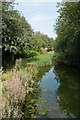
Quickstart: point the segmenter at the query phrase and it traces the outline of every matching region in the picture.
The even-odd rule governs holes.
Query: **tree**
[[[31,43],[33,31],[31,28],[31,27],[25,19],[24,16],[22,16],[19,12],[19,11],[13,9],[14,6],[13,5],[11,2],[2,2],[2,48],[3,64],[3,68],[7,63],[12,65],[13,63],[14,65],[17,55],[21,54],[24,49],[28,50],[29,49],[32,47]]]
[[[54,41],[53,38],[50,38],[46,35],[42,33],[41,34],[38,30],[38,32],[35,32],[33,36],[35,45],[35,49],[38,51],[41,51],[41,48],[47,48],[51,50],[53,49],[53,45]]]
[[[57,55],[56,56],[57,61],[67,63],[65,64],[69,64],[80,65],[80,47],[79,49],[80,42],[80,38],[79,40],[80,34],[80,26],[79,28],[80,24],[80,1],[79,3],[77,2],[64,2],[60,4],[58,4],[59,11],[58,9],[59,15],[58,20],[57,20],[55,28],[57,35],[56,41],[55,44],[55,51]]]

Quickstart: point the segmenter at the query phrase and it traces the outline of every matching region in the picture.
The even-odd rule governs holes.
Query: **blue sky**
[[[53,25],[55,25],[55,22],[58,16],[56,5],[57,5],[57,2],[52,1],[54,0],[49,0],[45,2],[45,0],[41,1],[43,0],[38,1],[40,0],[35,1],[37,0],[23,0],[19,1],[21,0],[16,0],[15,3],[20,3],[17,5],[15,5],[15,9],[18,9],[25,17],[28,22],[32,27],[34,30],[35,31],[40,31],[42,33],[46,34],[50,37],[54,37],[54,39],[56,35],[54,29]],[[48,2],[49,1],[51,2]]]

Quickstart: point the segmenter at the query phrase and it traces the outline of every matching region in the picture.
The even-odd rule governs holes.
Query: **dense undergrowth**
[[[3,84],[2,91],[3,96],[2,97],[3,104],[2,109],[2,116],[5,118],[6,117],[10,118],[8,117],[18,117],[16,116],[21,117],[22,115],[22,110],[21,112],[22,107],[21,109],[23,103],[25,99],[25,96],[28,95],[28,94],[33,92],[33,86],[35,83],[35,78],[37,74],[37,67],[33,66],[35,65],[30,65],[27,67],[23,69],[21,69],[20,62],[21,64],[21,60],[18,60],[16,64],[15,68],[2,74],[2,78],[1,79]]]
[[[35,58],[28,59],[30,60],[26,59],[21,60],[23,59],[21,59],[17,60],[16,63],[15,67],[10,70],[5,71],[5,73],[3,70],[3,73],[1,77],[2,85],[2,117],[4,118],[9,117],[7,118],[13,117],[11,118],[15,117],[19,117],[19,118],[23,116],[24,116],[23,110],[22,109],[25,103],[26,104],[28,109],[30,105],[30,104],[34,103],[34,100],[28,98],[33,95],[34,96],[35,96],[37,95],[33,93],[37,93],[37,91],[36,84],[37,80],[36,78],[39,73],[38,74],[39,69],[38,68],[42,66],[49,65],[51,65],[51,60],[53,53],[49,52],[50,53],[46,53],[42,55],[36,56],[34,57],[39,59],[35,60],[33,59]],[[30,116],[28,117],[35,117],[33,113],[36,111],[32,109],[35,107],[31,107],[29,112],[28,110],[26,111],[30,113]],[[26,97],[26,102],[25,100]]]

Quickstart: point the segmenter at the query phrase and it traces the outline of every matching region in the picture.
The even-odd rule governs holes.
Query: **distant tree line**
[[[39,51],[43,51],[41,50],[47,48],[47,51],[49,51],[53,50],[54,39],[53,38],[49,38],[48,35],[46,35],[42,33],[41,33],[38,31],[34,33],[33,36],[34,42],[34,46],[35,50]]]
[[[71,65],[75,65],[80,66],[80,2],[61,2],[63,3],[58,3],[58,7],[57,5],[58,8],[59,16],[56,23],[55,29],[57,34],[57,38],[56,38],[54,46],[56,55],[55,56],[56,61],[59,62],[60,62]]]

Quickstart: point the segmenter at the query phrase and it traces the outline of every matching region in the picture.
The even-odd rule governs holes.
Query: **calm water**
[[[80,117],[80,110],[79,105],[80,101],[79,90],[79,80],[80,78],[79,71],[75,69],[67,67],[61,66],[55,66],[51,67],[49,66],[46,66],[39,68],[39,73],[37,77],[38,77],[39,82],[37,84],[37,89],[39,89],[38,95],[36,95],[36,99],[35,96],[31,96],[31,99],[35,99],[35,104],[35,105],[38,106],[33,108],[37,111],[33,113],[35,114],[37,118],[71,118]],[[28,117],[29,117],[26,111],[29,113],[28,109],[25,108],[24,113],[26,114],[23,116]]]
[[[66,68],[62,66],[57,66],[55,67],[51,67],[49,71],[45,73],[45,74],[41,79],[39,83],[39,86],[41,90],[41,92],[39,96],[38,100],[43,100],[37,108],[38,113],[37,117],[42,118],[42,117],[47,118],[66,118],[66,117],[70,118],[74,118],[79,116],[80,115],[79,108],[79,93],[78,95],[79,91],[79,86],[78,84],[80,76],[79,77],[79,73],[76,69],[76,73],[74,69]]]

